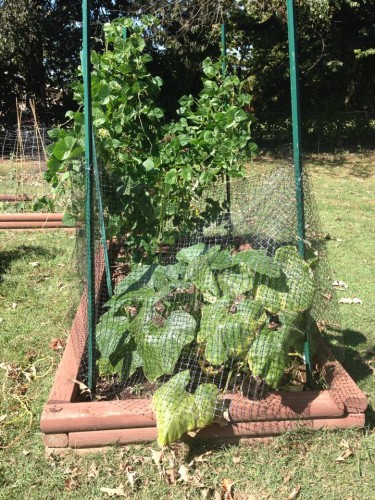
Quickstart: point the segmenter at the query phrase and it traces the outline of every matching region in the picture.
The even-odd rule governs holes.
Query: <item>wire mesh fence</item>
[[[126,237],[113,239],[110,248],[110,276],[113,295],[109,295],[105,280],[105,267],[98,192],[94,194],[96,250],[95,273],[97,289],[102,284],[95,312],[96,333],[93,340],[95,387],[96,397],[101,400],[118,400],[122,406],[139,404],[139,412],[143,408],[141,400],[153,400],[162,414],[175,412],[179,405],[189,414],[208,422],[222,417],[231,401],[237,400],[237,418],[249,418],[265,410],[256,405],[249,409],[247,401],[255,402],[270,398],[272,394],[329,388],[331,378],[321,370],[324,361],[334,358],[329,350],[322,352],[321,343],[323,337],[332,344],[340,344],[341,338],[325,244],[308,177],[304,177],[305,193],[306,261],[298,255],[297,212],[293,165],[282,163],[230,183],[230,207],[226,206],[227,186],[223,181],[204,193],[196,208],[203,213],[207,203],[217,202],[222,209],[215,218],[201,221],[188,231],[181,232],[175,243],[161,242],[154,262],[133,262],[126,249]],[[87,328],[85,323],[76,342],[76,350],[85,353],[82,359],[80,379],[87,382],[88,363]],[[82,273],[82,286],[85,281],[85,234],[83,225],[79,233],[79,268]],[[105,183],[101,175],[101,197],[110,201],[114,186]],[[311,373],[307,373],[305,344],[308,338],[312,356]],[[104,220],[111,208],[103,206]]]

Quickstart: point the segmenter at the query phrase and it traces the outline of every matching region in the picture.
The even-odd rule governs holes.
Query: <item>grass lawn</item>
[[[29,499],[59,498],[94,499],[114,496],[139,499],[232,498],[224,492],[233,481],[233,499],[361,499],[375,499],[375,436],[372,410],[368,410],[368,426],[365,431],[303,432],[277,437],[269,444],[249,448],[223,447],[215,450],[199,445],[191,449],[185,444],[177,444],[160,456],[156,444],[130,446],[120,449],[115,447],[104,454],[79,456],[71,453],[64,457],[45,455],[38,426],[43,405],[47,398],[60,355],[49,347],[50,340],[55,337],[66,339],[77,300],[77,287],[71,263],[74,247],[71,234],[56,231],[43,233],[2,231],[0,238],[0,447],[0,499],[18,499],[26,494]],[[356,297],[362,299],[362,304],[340,304],[343,333],[346,345],[341,354],[345,366],[368,396],[371,404],[375,408],[375,315],[374,282],[373,278],[375,238],[375,172],[374,155],[357,155],[308,157],[307,164],[311,175],[325,233],[331,235],[328,244],[335,278],[346,282],[348,289],[339,293],[339,298]]]

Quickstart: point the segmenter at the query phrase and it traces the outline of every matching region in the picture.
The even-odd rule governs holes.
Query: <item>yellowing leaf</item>
[[[190,380],[190,374],[188,369],[177,374],[155,392],[153,398],[153,403],[156,415],[158,434],[158,445],[165,446],[179,439],[186,433],[195,429],[199,429],[211,424],[213,422],[215,405],[220,390],[213,384],[201,384],[197,389],[195,394],[188,393],[185,389]]]

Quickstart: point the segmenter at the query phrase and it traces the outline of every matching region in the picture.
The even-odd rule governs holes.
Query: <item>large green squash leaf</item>
[[[225,271],[218,275],[217,279],[219,287],[223,295],[227,297],[234,297],[238,296],[247,292],[251,292],[253,288],[254,281],[253,280],[254,274],[250,271],[246,271],[236,268],[225,270]]]
[[[150,312],[142,313],[141,310],[140,315],[139,322],[134,321],[131,326],[131,330],[134,336],[136,343],[138,352],[143,361],[143,368],[146,378],[150,381],[156,381],[160,376],[173,374],[177,362],[183,348],[195,340],[196,321],[191,315],[183,311],[173,311],[162,327],[155,326]]]
[[[279,263],[271,257],[267,255],[264,251],[251,249],[237,253],[233,258],[233,262],[236,264],[242,264],[244,265],[253,271],[267,276],[271,278],[278,278],[281,274],[281,269]]]
[[[268,328],[268,325],[264,326],[250,347],[247,358],[248,364],[253,376],[259,376],[269,384],[274,389],[278,388],[279,384],[286,369],[289,363],[289,353],[292,347],[300,346],[304,339],[304,335],[295,325],[300,323],[301,319],[301,315],[297,313],[285,313],[279,316],[284,322],[278,330],[272,330]]]
[[[277,314],[280,311],[300,312],[304,311],[310,307],[314,296],[314,283],[309,265],[299,256],[297,249],[293,246],[287,246],[279,248],[276,252],[274,259],[280,266],[283,273],[278,279],[265,279],[260,277],[256,291],[255,298],[264,304],[265,308],[273,314]]]
[[[204,299],[210,302],[214,302],[220,295],[220,290],[215,276],[209,265],[206,260],[205,256],[199,256],[191,262],[187,269],[186,273],[185,278],[188,282],[193,284],[204,294]]]
[[[153,404],[156,416],[158,433],[158,445],[165,446],[179,439],[187,432],[205,427],[213,423],[215,406],[219,393],[219,389],[213,384],[201,384],[197,389],[195,394],[188,393],[185,389],[190,380],[190,374],[188,369],[177,374],[154,393],[153,400]]]
[[[102,357],[108,357],[113,351],[117,349],[119,345],[123,344],[129,335],[129,321],[127,316],[115,316],[111,310],[102,316],[100,321],[96,327],[96,345]]]
[[[147,284],[151,278],[154,271],[157,265],[146,265],[138,264],[134,265],[131,271],[116,287],[115,294],[119,295],[124,292],[129,291],[136,290],[143,286],[147,285]]]
[[[208,247],[206,244],[202,243],[198,243],[198,244],[191,246],[187,248],[184,248],[177,252],[176,257],[177,261],[183,262],[187,264],[191,262],[199,256],[203,255],[208,252]]]
[[[137,349],[134,339],[130,337],[128,341],[122,345],[117,347],[110,355],[109,357],[101,357],[98,362],[99,375],[104,376],[113,375],[117,374],[124,381],[133,375],[137,368],[143,366],[143,361]]]
[[[197,337],[197,342],[205,344],[205,357],[208,362],[214,365],[219,365],[225,362],[232,356],[238,356],[247,350],[259,327],[266,320],[266,315],[263,306],[258,302],[250,300],[246,300],[234,306],[229,299],[223,298],[213,304],[202,307],[202,316],[200,326],[200,330]],[[232,313],[229,308],[235,308]]]

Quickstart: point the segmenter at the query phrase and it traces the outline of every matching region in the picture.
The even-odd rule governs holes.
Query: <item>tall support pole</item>
[[[92,391],[94,388],[94,361],[95,339],[95,270],[94,247],[93,193],[94,178],[93,173],[93,152],[92,129],[91,88],[90,40],[90,0],[82,0],[83,27],[83,46],[82,57],[84,92],[84,120],[85,142],[85,197],[86,253],[87,275],[87,345],[88,367],[88,375],[87,385]]]
[[[226,25],[224,21],[221,25],[221,44],[222,66],[222,77],[224,81],[227,71],[227,58],[226,35]],[[226,193],[228,212],[228,224],[230,232],[232,232],[231,207],[231,193],[230,178],[228,174],[226,174]]]
[[[296,31],[295,4],[294,0],[287,0],[288,35],[289,47],[290,78],[291,94],[292,120],[294,160],[295,184],[296,193],[297,215],[298,250],[301,257],[305,259],[305,225],[304,202],[303,176],[301,154],[301,123],[300,114],[299,91],[298,54]],[[310,335],[307,331],[304,347],[304,351],[307,376],[307,383],[311,382],[311,362]]]
[[[301,138],[300,115],[299,90],[298,59],[296,32],[295,7],[294,0],[287,0],[288,31],[289,49],[290,77],[292,114],[293,141],[294,159],[295,182],[296,190],[297,212],[298,248],[301,257],[305,257],[304,241],[305,237],[304,210],[304,201],[301,154]]]

